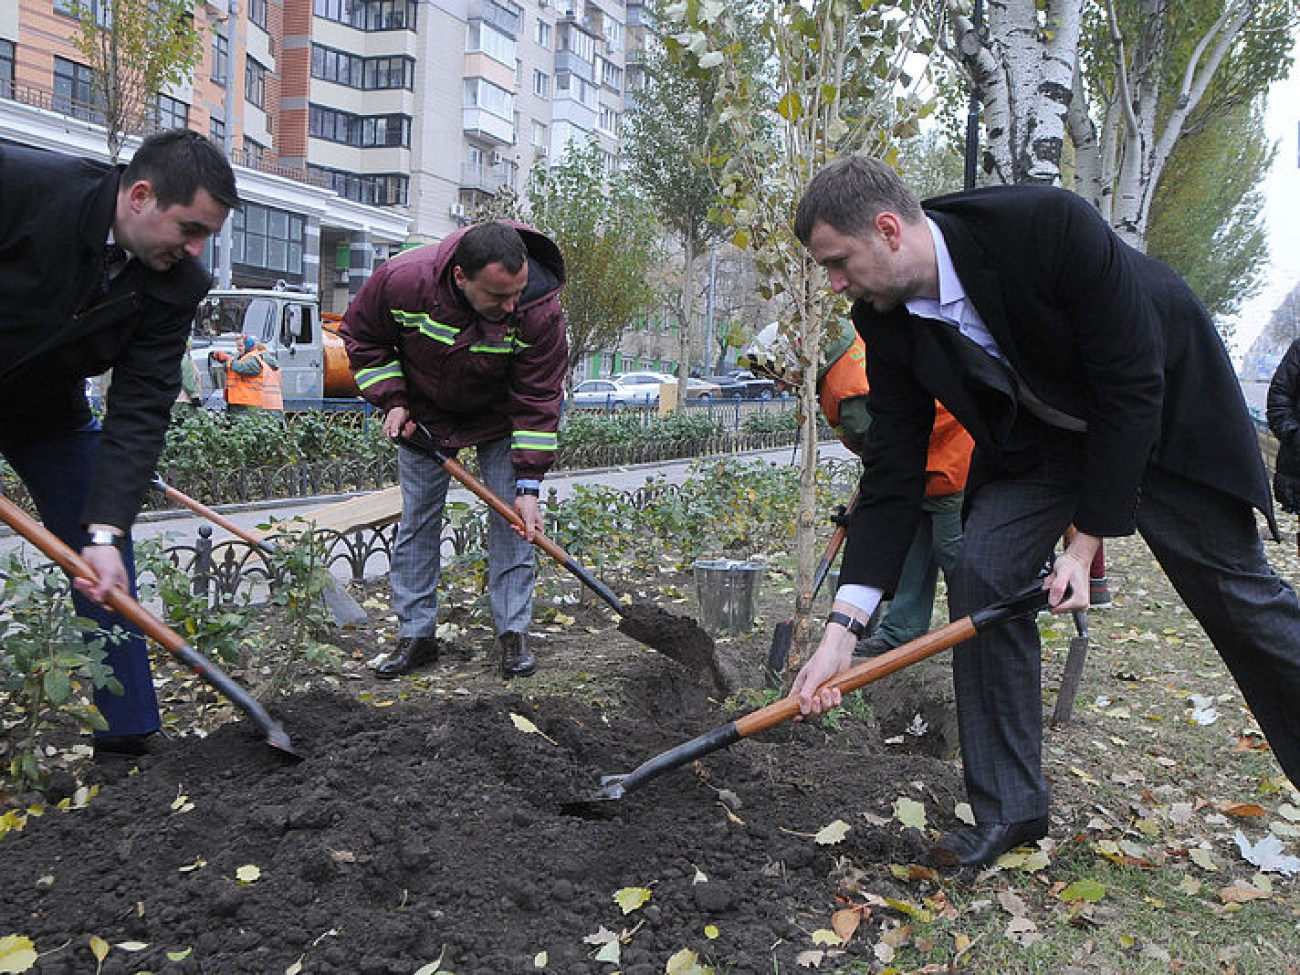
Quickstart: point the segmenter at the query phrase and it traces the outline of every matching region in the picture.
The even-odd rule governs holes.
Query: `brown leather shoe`
[[[536,670],[537,662],[534,653],[528,649],[526,634],[513,632],[501,633],[497,641],[501,651],[501,667],[503,677],[507,679],[531,675]]]
[[[440,648],[436,637],[404,637],[399,639],[397,645],[384,662],[375,669],[376,676],[383,678],[393,678],[403,675],[424,664],[435,662],[438,658]]]

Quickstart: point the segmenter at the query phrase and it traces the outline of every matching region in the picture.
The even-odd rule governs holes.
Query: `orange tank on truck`
[[[268,289],[214,289],[201,301],[193,323],[191,355],[197,368],[205,402],[214,397],[219,399],[225,376],[224,366],[210,355],[218,350],[233,354],[240,336],[250,335],[274,354],[281,374],[281,386],[286,410],[315,408],[325,401],[355,400],[359,407],[362,403],[338,330],[341,315],[321,312],[317,293],[280,284]]]

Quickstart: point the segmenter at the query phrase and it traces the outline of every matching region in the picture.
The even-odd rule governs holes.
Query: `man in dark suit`
[[[891,168],[876,160],[847,156],[815,175],[797,209],[795,232],[828,275],[831,287],[856,299],[851,314],[868,347],[873,423],[866,446],[859,505],[852,516],[834,614],[816,652],[795,680],[804,714],[838,704],[840,693],[816,688],[850,665],[856,625],[892,590],[921,508],[927,440],[938,398],[976,440],[968,489],[964,541],[950,578],[949,609],[955,619],[1031,584],[1070,524],[1078,529],[1043,583],[1055,613],[1088,607],[1090,565],[1102,538],[1140,532],[1231,671],[1288,776],[1300,780],[1300,602],[1265,560],[1255,514],[1262,511],[1275,531],[1265,467],[1229,357],[1206,312],[1186,284],[1168,268],[1125,245],[1083,200],[1061,189],[1033,187],[982,188],[921,203]],[[1049,794],[1041,767],[1040,646],[1035,621],[1023,619],[959,645],[953,659],[965,783],[977,825],[944,838],[937,860],[946,865],[979,866],[1048,832]]]
[[[233,171],[219,150],[198,133],[175,129],[146,138],[126,167],[24,147],[0,145],[0,440],[0,452],[24,482],[47,528],[81,553],[97,575],[96,585],[78,579],[74,600],[79,612],[108,630],[121,625],[129,638],[108,645],[107,661],[124,693],[98,689],[94,699],[108,726],[96,738],[96,756],[135,755],[146,750],[160,721],[145,642],[140,633],[99,605],[114,588],[134,594],[134,568],[129,533],[161,452],[172,405],[181,387],[181,367],[194,311],[212,281],[197,259],[238,201]],[[86,403],[85,378],[113,371],[103,424]]]

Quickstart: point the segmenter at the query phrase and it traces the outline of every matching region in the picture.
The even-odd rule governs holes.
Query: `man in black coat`
[[[964,542],[949,580],[950,612],[955,619],[1030,585],[1071,523],[1078,530],[1044,581],[1054,613],[1087,608],[1090,564],[1102,538],[1140,532],[1230,669],[1288,776],[1300,783],[1300,600],[1266,563],[1255,515],[1262,511],[1276,534],[1265,470],[1247,409],[1224,345],[1194,293],[1170,269],[1123,244],[1087,203],[1064,190],[1035,187],[988,188],[920,202],[891,168],[876,160],[847,156],[814,176],[798,208],[794,230],[837,290],[855,298],[852,317],[868,348],[873,423],[866,446],[859,506],[852,516],[834,611],[853,622],[865,619],[894,585],[920,510],[926,444],[938,398],[977,441],[967,493]],[[1041,767],[1040,651],[1037,625],[1024,619],[956,647],[953,664],[966,789],[978,824],[944,839],[939,862],[975,867],[1048,832],[1049,795]],[[854,638],[848,627],[832,622],[794,685],[805,714],[839,703],[839,692],[816,689],[850,664]]]
[[[94,585],[78,579],[74,596],[79,611],[108,629],[129,624],[98,606],[115,587],[134,593],[134,568],[129,534],[161,451],[172,405],[181,387],[180,366],[195,309],[212,282],[197,258],[239,201],[233,172],[222,154],[198,133],[175,129],[146,139],[125,167],[23,147],[0,145],[0,452],[26,485],[47,528],[83,555],[98,577]],[[96,754],[141,753],[161,724],[144,639],[132,629],[129,638],[108,646],[108,660],[125,694],[96,692],[96,703],[109,727],[96,738]],[[113,376],[102,426],[85,399],[85,380],[111,369]]]

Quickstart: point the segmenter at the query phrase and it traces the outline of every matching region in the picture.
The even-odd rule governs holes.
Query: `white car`
[[[617,409],[628,405],[636,395],[636,390],[613,379],[590,379],[576,384],[567,404],[572,408],[581,409]]]
[[[633,404],[648,405],[658,405],[661,386],[665,384],[676,385],[676,377],[665,373],[649,371],[641,371],[621,374],[611,377],[616,381],[634,393]]]

